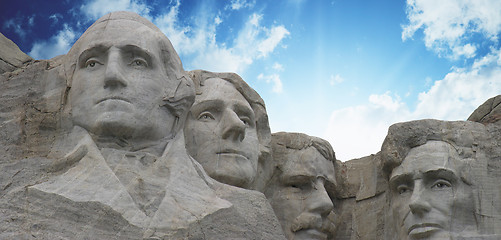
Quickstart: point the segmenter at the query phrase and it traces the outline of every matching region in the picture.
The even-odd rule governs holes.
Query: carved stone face
[[[456,152],[450,144],[439,141],[429,141],[424,145],[411,149],[401,165],[393,170],[390,177],[391,205],[394,220],[399,232],[399,239],[449,239],[450,233],[461,229],[465,223],[462,218],[474,218],[466,213],[473,210],[473,198],[467,185],[459,178],[460,161]]]
[[[265,192],[281,224],[287,239],[327,239],[328,233],[326,227],[328,223],[327,216],[333,208],[332,201],[325,188],[327,182],[334,182],[334,168],[333,163],[325,158],[313,147],[310,147],[302,150],[290,151],[287,157],[287,161],[283,165],[278,167],[283,171],[280,175],[273,177],[271,184]]]
[[[162,106],[162,99],[169,80],[161,63],[159,41],[158,36],[149,28],[139,23],[132,21],[110,21],[99,24],[80,41],[82,46],[72,80],[72,85],[69,95],[69,102],[72,109],[72,119],[75,125],[78,125],[99,136],[115,136],[127,138],[136,138],[157,139],[169,136],[175,117]]]
[[[201,89],[202,94],[197,96],[188,116],[185,128],[185,139],[188,153],[201,164],[210,176],[221,182],[240,187],[247,187],[252,182],[256,175],[259,152],[259,146],[254,113],[250,105],[240,92],[228,81],[218,78],[206,79]]]

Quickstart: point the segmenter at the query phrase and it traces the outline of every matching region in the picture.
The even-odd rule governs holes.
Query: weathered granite
[[[264,102],[256,91],[251,88],[241,77],[234,73],[216,73],[200,70],[194,70],[189,73],[194,82],[196,90],[195,102],[189,112],[184,130],[188,153],[204,167],[209,176],[221,182],[244,188],[262,190],[264,185],[269,178],[270,173],[271,155],[270,145],[271,135],[268,119]]]
[[[486,126],[479,123],[463,121],[452,122],[435,120],[421,120],[395,124],[391,126],[382,147],[381,156],[383,163],[383,171],[389,180],[388,201],[388,211],[386,215],[385,232],[385,239],[492,239],[499,238],[500,215],[499,186],[501,150],[499,143]]]
[[[6,72],[10,72],[22,67],[29,62],[34,60],[23,52],[22,52],[16,44],[9,39],[5,37],[1,32],[0,35],[0,46],[2,46],[0,49],[0,75]]]
[[[282,132],[272,134],[273,163],[273,172],[271,180],[267,185],[264,192],[271,204],[281,224],[287,239],[332,239],[335,229],[334,223],[335,219],[329,218],[334,206],[333,205],[335,182],[335,172],[334,167],[335,155],[330,144],[325,140],[300,133],[291,133]]]
[[[104,16],[91,26],[75,44],[67,55],[49,60],[37,61],[12,74],[0,78],[2,101],[0,114],[0,170],[0,239],[237,239],[283,239],[283,233],[270,205],[262,193],[219,183],[207,175],[201,166],[186,153],[183,130],[185,118],[194,98],[193,85],[168,39],[150,22],[135,13],[117,12]],[[144,36],[139,40],[133,36]]]
[[[475,110],[468,118],[469,121],[473,121],[482,123],[486,124],[491,123],[495,123],[501,120],[501,95],[499,95],[489,99]]]

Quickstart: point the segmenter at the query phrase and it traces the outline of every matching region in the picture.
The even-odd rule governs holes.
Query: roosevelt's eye
[[[449,181],[442,179],[435,181],[432,186],[431,188],[434,189],[441,189],[450,188],[452,185]]]
[[[197,119],[202,121],[206,121],[215,120],[215,117],[209,112],[202,112],[198,117]]]
[[[408,193],[412,191],[412,188],[408,187],[410,186],[404,185],[399,185],[396,189],[398,193],[402,195],[403,194]]]

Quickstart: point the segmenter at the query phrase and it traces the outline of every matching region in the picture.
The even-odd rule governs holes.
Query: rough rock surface
[[[0,74],[13,71],[21,67],[27,63],[33,60],[33,59],[20,50],[18,46],[13,42],[0,33],[0,46],[2,46],[0,49]]]
[[[501,118],[501,95],[499,95],[489,99],[475,110],[469,117],[468,120],[471,121],[479,122],[485,124],[498,122]]]
[[[71,91],[69,73],[73,66],[68,64],[74,55],[67,55],[48,60],[32,61],[0,76],[0,172],[0,239],[284,239],[281,227],[264,195],[260,192],[234,187],[214,181],[204,171],[202,167],[187,155],[182,131],[167,141],[164,153],[160,156],[127,149],[121,149],[112,142],[105,147],[96,145],[94,133],[72,124],[71,112],[65,104]],[[156,27],[135,14],[118,12],[104,17],[101,22],[113,20],[118,24],[108,24],[106,29],[111,29],[137,22],[155,31]],[[187,80],[181,67],[176,69],[178,76],[170,78],[179,81],[171,92],[182,89]],[[185,102],[181,101],[168,110],[183,115],[182,110],[187,108]],[[174,49],[169,49],[172,57],[167,63],[181,66]],[[116,156],[122,156],[121,164],[113,165]],[[135,158],[139,161],[122,162],[126,158]],[[94,29],[100,29],[99,20]],[[164,43],[163,47],[168,48],[170,44]],[[122,21],[131,21],[123,25]]]
[[[33,60],[2,35],[0,43],[0,239],[284,239],[282,229],[263,193],[220,183],[211,178],[200,165],[186,154],[182,135],[169,142],[170,150],[154,160],[161,166],[149,171],[155,173],[168,167],[172,172],[158,179],[143,172],[133,172],[144,179],[146,191],[142,191],[140,180],[134,182],[119,175],[134,166],[124,165],[114,168],[107,166],[107,158],[122,151],[98,148],[88,130],[75,129],[68,121],[64,103],[70,90],[68,79],[67,56],[61,56],[48,60]],[[266,165],[257,167],[257,175],[263,177],[254,189],[269,188],[265,195],[281,210],[288,209],[273,201],[286,200],[295,210],[316,205],[322,221],[315,214],[298,214],[288,219],[293,211],[281,213],[280,220],[297,219],[302,223],[286,229],[314,226],[321,230],[328,230],[329,239],[371,239],[397,240],[408,239],[414,228],[405,230],[406,223],[399,222],[399,211],[407,211],[414,221],[418,220],[415,207],[406,200],[405,194],[414,194],[420,182],[413,180],[433,177],[435,173],[418,175],[429,170],[421,168],[432,166],[447,153],[446,158],[455,164],[440,162],[441,171],[451,170],[453,178],[434,186],[444,192],[423,202],[421,206],[450,202],[454,203],[447,214],[430,216],[421,211],[429,223],[445,218],[449,224],[438,229],[438,235],[424,229],[420,236],[433,237],[440,239],[501,239],[501,188],[499,184],[501,171],[501,94],[488,100],[472,113],[467,121],[421,120],[394,124],[390,129],[379,153],[345,162],[336,161],[330,145],[318,144],[314,148],[312,138],[303,134],[282,133],[273,140],[275,157],[265,148]],[[310,183],[310,193],[297,198],[298,189],[283,190],[282,176],[286,169],[315,169],[318,179],[293,182],[294,188]],[[411,182],[394,182],[400,174],[416,174]],[[124,153],[126,157],[136,157],[145,162],[149,155]],[[170,187],[160,191],[153,190],[157,179],[160,185],[170,183]],[[259,144],[268,146],[270,129],[266,125],[263,130],[267,138]],[[319,165],[312,160],[333,165],[335,180],[331,177],[331,165]],[[267,125],[267,118],[265,110],[260,121]],[[145,197],[138,193],[156,195],[156,199]],[[97,185],[104,186],[105,191],[96,190]],[[127,18],[136,21],[140,17],[135,15]],[[424,189],[423,193],[432,194],[431,189]],[[77,131],[77,137],[66,137]],[[448,183],[455,191],[451,195]],[[115,193],[113,197],[107,198],[109,192]],[[291,164],[277,164],[277,160]],[[332,203],[322,201],[328,198]],[[176,62],[175,58],[166,61]]]

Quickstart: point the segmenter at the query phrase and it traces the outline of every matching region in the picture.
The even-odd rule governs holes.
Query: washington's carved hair
[[[63,96],[62,103],[64,111],[64,107],[67,103],[68,94],[71,88],[74,72],[76,68],[79,56],[84,49],[82,49],[82,43],[86,38],[89,33],[97,30],[105,24],[107,24],[111,21],[129,21],[139,23],[147,27],[152,31],[146,34],[151,34],[158,39],[157,43],[160,50],[160,58],[167,82],[171,82],[171,86],[165,89],[164,98],[164,106],[180,119],[179,121],[184,121],[187,111],[194,101],[194,91],[192,83],[184,70],[180,59],[177,53],[173,47],[169,39],[151,22],[135,13],[129,12],[113,12],[102,17],[90,26],[75,43],[66,55],[62,74],[66,80],[66,90]]]

